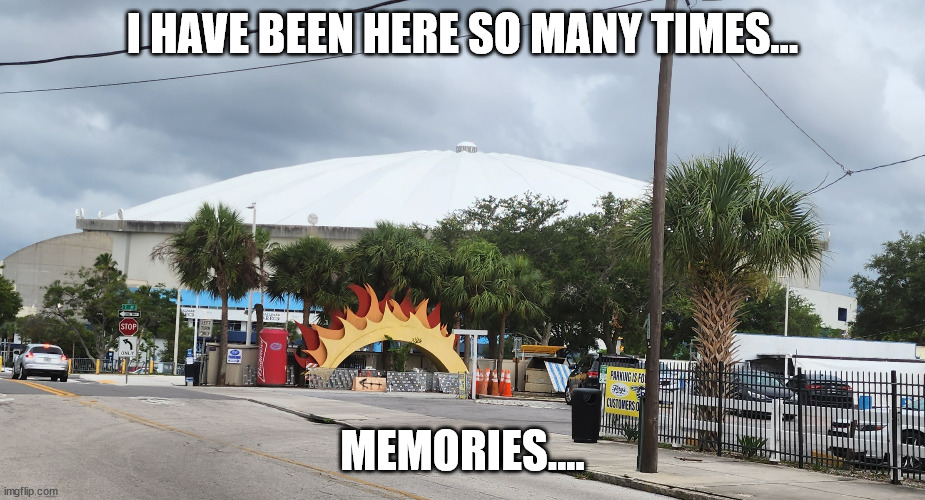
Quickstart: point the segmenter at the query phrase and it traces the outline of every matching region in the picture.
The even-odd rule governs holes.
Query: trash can
[[[200,378],[201,366],[201,361],[196,361],[194,362],[185,364],[185,369],[184,373],[185,375],[186,383],[195,386],[200,386],[201,384]]]
[[[584,388],[578,388],[573,390],[572,395],[572,436],[574,442],[587,443],[596,443],[599,438],[601,415],[602,391],[598,389]]]

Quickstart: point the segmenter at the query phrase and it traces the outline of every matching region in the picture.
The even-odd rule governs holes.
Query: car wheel
[[[27,378],[27,372],[25,368],[23,368],[20,370],[20,374],[19,379],[22,380],[26,380]]]
[[[565,402],[568,406],[572,404],[572,397],[571,393],[572,389],[568,386],[565,392]]]
[[[922,457],[910,456],[902,456],[901,461],[901,470],[909,472],[920,472],[925,471],[925,461]],[[920,446],[925,445],[925,435],[919,432],[912,430],[902,431],[901,438],[903,444]]]
[[[13,372],[11,378],[14,379],[18,379],[19,377],[19,376],[18,372],[15,371],[15,367],[14,365]]]
[[[60,382],[67,382],[68,376],[68,374],[65,374],[58,377],[58,378]]]
[[[51,376],[50,378],[51,382],[52,380],[53,382],[58,380],[58,376]]]

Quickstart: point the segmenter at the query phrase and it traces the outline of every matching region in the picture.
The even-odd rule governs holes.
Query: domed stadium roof
[[[249,204],[257,202],[257,223],[267,225],[312,225],[367,228],[382,220],[404,224],[419,223],[432,225],[455,210],[468,207],[477,199],[490,196],[504,198],[531,193],[568,201],[566,213],[592,212],[597,198],[610,192],[621,198],[641,197],[649,187],[649,183],[598,170],[505,154],[479,152],[475,143],[459,143],[455,151],[420,151],[383,155],[334,159],[251,173],[161,198],[121,211],[125,220],[184,222],[191,217],[203,202],[223,203],[236,209],[250,222]]]

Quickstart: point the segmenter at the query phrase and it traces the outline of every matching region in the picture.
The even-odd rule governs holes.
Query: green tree
[[[22,307],[22,300],[21,296],[15,289],[14,283],[0,274],[0,325],[13,321],[16,317]],[[4,266],[0,266],[1,272]]]
[[[823,245],[819,238],[821,223],[805,192],[792,189],[788,184],[772,184],[758,170],[756,157],[742,154],[733,149],[724,154],[697,157],[670,167],[666,178],[667,193],[665,205],[665,263],[685,273],[692,285],[697,347],[701,362],[708,370],[734,360],[734,334],[738,324],[738,313],[746,298],[749,287],[766,283],[775,272],[791,272],[799,270],[807,275],[823,253]],[[631,241],[639,252],[647,256],[650,248],[652,204],[650,199],[638,213],[631,230]]]
[[[356,242],[345,249],[350,275],[355,284],[369,283],[381,298],[389,291],[398,301],[408,292],[415,303],[426,298],[433,300],[439,295],[441,278],[445,272],[449,257],[445,249],[434,241],[425,237],[423,232],[414,228],[385,222],[378,222],[375,229],[365,232]]]
[[[345,259],[341,251],[332,246],[327,240],[312,236],[306,236],[296,241],[272,250],[267,257],[267,262],[272,272],[267,284],[267,294],[272,298],[282,300],[288,295],[300,298],[303,304],[302,321],[303,325],[310,325],[310,309],[320,299],[324,300],[325,296],[343,296],[346,290],[344,280],[346,274]]]
[[[916,342],[919,346],[925,344],[925,233],[914,236],[902,231],[898,240],[883,243],[883,253],[874,255],[864,266],[871,276],[856,274],[851,279],[851,285],[857,295],[857,319],[851,329],[851,336],[859,338]]]
[[[765,293],[751,292],[742,307],[740,313],[740,323],[737,331],[747,333],[781,335],[783,330],[786,288],[775,282]],[[824,336],[824,331],[821,318],[807,300],[791,291],[789,302],[788,325],[787,333],[791,336],[815,337]]]
[[[118,336],[119,311],[121,304],[126,303],[132,294],[127,286],[125,276],[117,267],[110,254],[100,254],[91,268],[83,267],[75,273],[68,273],[66,280],[57,280],[47,287],[43,300],[43,315],[56,318],[69,328],[74,334],[73,339],[80,343],[87,357],[96,359],[103,358],[111,347],[114,347]]]
[[[523,320],[546,319],[546,314],[543,308],[551,298],[550,284],[537,269],[533,267],[527,257],[520,255],[508,255],[504,259],[494,279],[487,288],[486,292],[473,298],[473,308],[477,314],[487,316],[491,325],[497,329],[498,340],[494,353],[499,371],[502,365],[508,321],[511,317]]]
[[[206,291],[221,301],[220,371],[218,377],[218,385],[225,385],[226,366],[228,343],[228,303],[231,298],[242,299],[248,291],[259,284],[259,273],[255,265],[256,247],[250,228],[243,223],[241,216],[237,211],[221,203],[215,206],[204,202],[184,228],[153,249],[151,258],[166,262],[185,287],[197,292]]]

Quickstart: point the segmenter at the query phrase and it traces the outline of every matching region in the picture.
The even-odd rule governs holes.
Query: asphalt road
[[[198,498],[468,498],[519,499],[528,498],[605,498],[650,499],[654,495],[554,473],[405,472],[401,473],[340,472],[340,427],[310,422],[297,416],[240,399],[177,387],[128,386],[108,385],[72,379],[65,383],[36,379],[13,381],[6,372],[0,378],[0,422],[4,431],[0,485],[6,496],[31,491],[34,498],[41,493],[58,498]],[[540,420],[526,418],[532,412],[568,415],[564,410],[479,404],[480,418],[497,418],[500,426],[535,425]],[[398,405],[405,411],[436,411],[432,407],[415,409],[414,403],[400,398],[376,398],[381,404]],[[458,402],[437,398],[436,403],[450,413]]]

